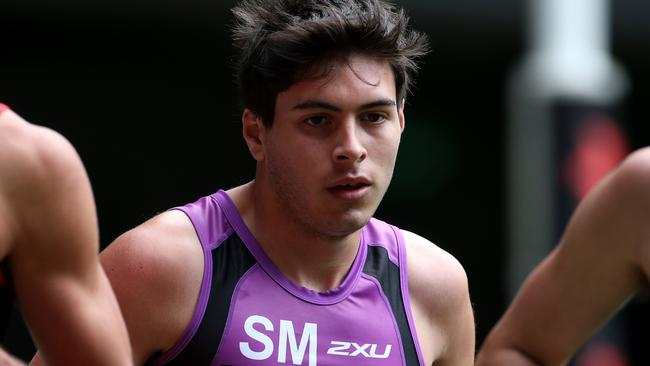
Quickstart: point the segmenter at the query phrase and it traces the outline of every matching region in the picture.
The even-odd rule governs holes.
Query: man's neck
[[[344,237],[332,237],[316,233],[295,220],[286,214],[286,209],[268,192],[251,182],[228,191],[239,211],[242,218],[264,251],[281,272],[289,279],[301,286],[317,291],[326,291],[338,287],[345,277],[355,259],[359,246],[361,234],[361,229]]]

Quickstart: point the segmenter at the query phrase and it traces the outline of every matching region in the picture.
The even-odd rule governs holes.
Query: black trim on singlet
[[[389,260],[388,253],[384,247],[378,246],[368,245],[367,257],[364,265],[363,272],[377,279],[381,286],[383,291],[389,302],[399,330],[406,362],[406,366],[420,366],[417,353],[405,309],[401,290],[400,275],[400,268]]]
[[[254,258],[239,237],[234,232],[212,252],[212,282],[209,291],[209,301],[199,327],[187,346],[172,360],[165,365],[193,366],[210,365],[217,351],[218,346],[223,334],[229,311],[232,296],[236,285],[241,278],[256,262]]]

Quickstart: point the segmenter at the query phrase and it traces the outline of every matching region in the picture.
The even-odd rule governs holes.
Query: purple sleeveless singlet
[[[177,209],[183,211],[192,221],[204,251],[205,269],[196,309],[190,324],[175,346],[152,360],[151,365],[197,365],[236,366],[281,365],[329,366],[357,365],[390,366],[424,366],[413,323],[407,289],[406,263],[404,243],[399,229],[374,218],[362,229],[361,245],[348,274],[338,288],[324,292],[316,292],[297,285],[283,276],[263,251],[241,218],[235,205],[223,190]]]

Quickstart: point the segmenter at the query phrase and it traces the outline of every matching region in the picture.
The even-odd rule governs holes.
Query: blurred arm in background
[[[66,139],[52,130],[30,124],[5,106],[0,104],[0,170],[0,255],[6,287],[13,287],[19,306],[37,346],[48,365],[128,365],[132,363],[128,335],[116,300],[98,258],[99,240],[94,200],[86,172],[75,150]]]
[[[602,181],[579,205],[565,231],[560,243],[529,275],[507,311],[487,337],[477,358],[477,366],[504,365],[513,366],[536,365],[564,365],[585,341],[600,327],[647,281],[650,268],[650,147],[633,153],[613,172]]]

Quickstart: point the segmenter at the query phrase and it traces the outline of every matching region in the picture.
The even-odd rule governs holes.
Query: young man
[[[514,366],[551,365],[564,365],[578,348],[601,326],[647,281],[650,274],[650,202],[650,149],[646,148],[633,154],[605,179],[581,202],[569,224],[559,245],[551,253],[529,276],[508,310],[487,338],[477,359],[479,366],[504,365]]]
[[[93,197],[86,173],[76,152],[64,138],[51,130],[28,123],[4,105],[0,105],[0,302],[5,309],[10,309],[14,294],[33,337],[48,365],[132,365],[130,345],[125,325],[120,313],[118,304],[98,258],[99,241]],[[23,363],[0,350],[0,362],[3,366]],[[2,332],[6,324],[6,318],[9,314],[5,311]]]
[[[465,272],[453,257],[423,238],[372,218],[390,182],[404,123],[404,101],[417,58],[426,52],[425,36],[407,29],[407,20],[402,12],[381,0],[248,0],[234,9],[237,22],[233,36],[242,53],[238,73],[243,103],[243,136],[256,163],[256,176],[252,182],[201,199],[158,216],[118,238],[101,256],[122,308],[132,341],[136,364],[171,365],[386,365],[438,365],[471,366],[474,353],[474,328]]]

